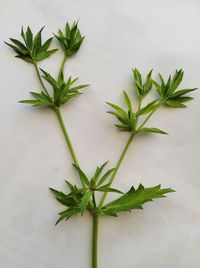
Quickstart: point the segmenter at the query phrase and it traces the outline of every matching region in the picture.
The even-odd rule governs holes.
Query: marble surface
[[[1,0],[0,21],[0,40],[6,40],[10,37],[18,37],[22,26],[30,25],[35,31],[45,24],[44,36],[48,36],[64,25],[67,20],[71,22],[75,19],[80,19],[80,28],[86,37],[79,53],[66,64],[65,75],[79,76],[81,83],[87,83],[91,85],[82,96],[73,101],[68,106],[61,108],[81,164],[88,174],[92,174],[97,164],[110,160],[109,167],[114,166],[128,136],[119,132],[113,127],[115,120],[106,114],[106,101],[122,104],[122,89],[132,94],[131,67],[138,67],[144,74],[153,67],[155,77],[159,70],[166,76],[177,68],[183,68],[185,72],[183,87],[198,87],[200,83],[200,2],[196,0],[175,0],[161,1],[157,0],[93,1],[68,0],[46,1],[33,0],[5,1]],[[36,109],[18,104],[18,100],[28,98],[28,91],[37,91],[40,87],[32,66],[14,58],[13,52],[1,42],[0,65],[1,92],[0,105],[0,218],[0,268],[86,268],[90,267],[91,219],[87,214],[82,218],[78,217],[54,227],[57,214],[62,208],[52,197],[48,190],[49,186],[57,188],[64,187],[63,179],[77,180],[71,165],[71,160],[55,115],[47,110]],[[131,146],[118,174],[114,185],[126,191],[132,184],[137,185],[141,182],[148,187],[162,182],[163,187],[173,187],[177,192],[164,199],[147,204],[144,210],[125,214],[117,218],[105,218],[100,220],[100,232],[99,247],[101,268],[199,268],[200,258],[200,180],[199,176],[200,144],[200,93],[197,91],[192,94],[196,98],[190,102],[187,109],[177,110],[161,109],[152,119],[149,125],[158,127],[169,132],[170,136],[154,135],[137,138]],[[59,52],[49,59],[42,62],[40,66],[56,75],[63,54]]]

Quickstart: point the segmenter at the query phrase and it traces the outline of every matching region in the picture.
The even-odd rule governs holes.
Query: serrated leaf
[[[142,185],[140,185],[136,191],[133,187],[128,191],[128,192],[119,198],[109,203],[103,207],[101,212],[105,215],[116,214],[123,211],[130,211],[133,209],[141,209],[143,204],[147,202],[152,201],[153,199],[165,197],[166,192],[167,193],[173,192],[175,191],[170,188],[161,189],[161,185],[153,186],[155,187],[146,188]]]

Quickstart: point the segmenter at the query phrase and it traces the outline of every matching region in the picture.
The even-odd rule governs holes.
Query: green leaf
[[[144,83],[143,83],[141,74],[137,68],[133,69],[134,83],[134,87],[139,98],[141,100],[147,95],[152,88],[152,80],[151,75],[152,77],[152,71],[154,70],[150,70],[150,71],[147,75]]]
[[[27,54],[28,52],[28,48],[27,50],[26,46],[16,39],[10,38],[10,39],[14,44],[18,46],[19,50],[20,48],[22,52],[23,50],[23,53]],[[11,45],[5,42],[5,43],[11,47],[13,47]]]
[[[75,200],[73,195],[69,194],[67,195],[62,192],[52,188],[49,188],[50,190],[54,195],[57,201],[63,205],[67,206],[69,207],[74,206],[78,203]]]
[[[80,209],[81,207],[81,215],[83,215],[83,214],[86,209],[92,195],[92,192],[88,191],[83,195],[83,196],[81,200]]]
[[[123,192],[115,188],[113,188],[109,187],[110,183],[108,184],[103,186],[96,189],[95,191],[106,192],[112,192],[116,193],[123,194]]]
[[[170,100],[168,100],[164,103],[167,105],[171,107],[180,108],[184,108],[188,107],[184,104],[182,104],[182,103],[172,99]]]
[[[125,125],[115,124],[115,125],[120,131],[124,131],[127,132],[125,131],[129,132],[133,130],[132,129],[130,126]]]
[[[195,90],[197,90],[197,88],[192,88],[194,89],[184,89],[177,91],[172,95],[170,96],[173,97],[178,97],[186,94],[191,92]]]
[[[38,32],[35,37],[33,41],[33,54],[35,58],[41,49],[42,43],[42,39],[41,34],[44,28],[44,25]]]
[[[68,220],[70,218],[73,216],[78,215],[76,214],[80,213],[80,208],[76,208],[76,207],[74,208],[70,208],[66,210],[59,213],[60,216],[57,221],[55,225],[56,225],[62,221],[64,219]]]
[[[84,184],[88,186],[89,186],[90,183],[89,180],[85,174],[81,169],[80,167],[74,164],[73,165],[77,171],[82,182]]]
[[[37,100],[21,100],[23,101],[19,101],[19,103],[30,104],[33,106],[47,106],[51,107],[52,106],[53,108],[53,104],[48,102]]]
[[[106,103],[110,106],[115,110],[116,110],[117,114],[121,117],[123,118],[127,118],[127,114],[122,108],[117,105],[107,102]]]
[[[153,80],[152,82],[157,91],[158,95],[162,98],[161,99],[163,98],[163,94],[161,86],[155,81]]]
[[[147,75],[146,80],[143,86],[143,97],[146,96],[151,89],[152,87],[152,78],[151,78],[153,70],[151,70]]]
[[[169,134],[157,128],[152,127],[150,128],[143,128],[140,130],[138,131],[141,132],[147,132],[154,133],[163,134],[167,134],[167,135]]]
[[[65,32],[63,32],[59,29],[57,36],[55,33],[54,35],[60,44],[66,56],[71,56],[74,54],[76,54],[80,47],[84,39],[84,36],[82,36],[78,28],[78,21],[72,24],[72,26],[69,25],[69,23],[66,23],[65,30]]]
[[[101,165],[100,168],[98,166],[95,173],[92,179],[95,185],[97,181],[103,170],[106,165],[107,165],[108,161],[107,161]]]
[[[24,31],[22,26],[21,34],[24,43],[16,39],[12,38],[10,38],[10,39],[13,44],[5,43],[13,49],[17,53],[16,57],[30,63],[34,63],[38,61],[40,61],[48,57],[54,53],[57,49],[48,50],[49,47],[52,40],[52,38],[49,38],[43,45],[42,42],[42,31],[44,27],[37,33],[35,37],[34,37],[32,32],[29,26],[28,25],[27,30],[25,35]]]
[[[97,187],[99,187],[101,185],[108,179],[115,169],[116,168],[111,168],[113,169],[108,170],[99,181],[98,180]]]
[[[128,112],[129,110],[131,114],[132,112],[132,105],[130,100],[126,92],[124,90],[123,92],[125,101],[127,105],[128,108]]]
[[[109,215],[116,214],[119,212],[126,211],[130,211],[133,209],[141,209],[143,204],[147,202],[152,201],[153,199],[165,197],[166,192],[167,193],[173,192],[175,191],[170,188],[166,188],[162,189],[160,185],[154,186],[155,187],[146,188],[142,185],[140,183],[140,185],[136,191],[133,187],[129,190],[129,191],[119,198],[109,203],[103,207],[101,213],[105,215]]]
[[[138,116],[147,114],[157,109],[157,108],[161,105],[157,103],[157,100],[153,101],[149,103],[138,111],[136,114]]]
[[[33,42],[33,34],[29,26],[27,28],[26,37],[27,47],[31,50],[32,50]]]

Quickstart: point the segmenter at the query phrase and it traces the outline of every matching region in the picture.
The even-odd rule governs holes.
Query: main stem
[[[122,152],[113,173],[110,179],[109,183],[112,184],[113,180],[114,180],[117,173],[123,160],[130,145],[135,135],[136,134],[132,133],[129,138]],[[106,192],[105,192],[102,197],[100,201],[99,206],[98,208],[100,209],[102,207],[108,193]]]
[[[98,216],[94,214],[93,217],[93,227],[92,244],[92,268],[98,268],[98,224],[99,220]]]
[[[98,249],[97,251],[98,245],[98,216],[95,214],[93,214],[93,224],[92,243],[92,268],[98,268]],[[74,150],[70,139],[66,128],[63,120],[62,116],[58,107],[57,106],[54,110],[56,114],[63,132],[65,138],[70,152],[73,160],[76,165],[79,166],[79,164]],[[34,63],[34,66],[39,80],[46,94],[51,98],[43,82],[38,68],[37,63]],[[65,62],[66,62],[67,57],[64,57],[58,76],[59,79],[61,75],[61,74],[63,71]],[[93,204],[96,206],[96,203]],[[84,184],[83,187],[85,187]]]

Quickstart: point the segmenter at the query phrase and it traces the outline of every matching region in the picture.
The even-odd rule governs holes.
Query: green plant
[[[137,101],[132,102],[125,90],[123,93],[125,105],[125,109],[113,103],[107,103],[112,110],[107,112],[117,118],[118,123],[115,126],[121,131],[129,132],[129,137],[115,167],[105,171],[107,162],[96,168],[92,178],[88,177],[80,166],[64,123],[60,110],[60,106],[81,94],[80,90],[88,85],[75,85],[77,78],[73,79],[70,77],[65,81],[63,73],[66,59],[77,53],[84,39],[81,34],[78,28],[78,23],[75,21],[71,27],[67,22],[64,33],[60,29],[57,35],[54,35],[64,52],[63,59],[57,78],[53,78],[49,73],[43,70],[38,68],[38,62],[48,57],[58,49],[49,50],[53,37],[49,38],[43,45],[41,36],[43,28],[34,36],[29,26],[25,34],[22,27],[21,35],[24,42],[14,39],[10,39],[12,43],[5,43],[17,52],[17,57],[33,65],[42,87],[41,92],[31,92],[33,99],[20,101],[21,103],[30,104],[35,107],[42,107],[52,109],[56,114],[73,160],[73,165],[76,171],[80,181],[80,186],[72,185],[69,181],[65,181],[68,188],[67,193],[50,188],[57,201],[66,207],[65,211],[60,212],[56,224],[78,214],[83,215],[87,210],[93,218],[92,262],[92,268],[98,268],[98,221],[100,216],[112,216],[116,217],[120,212],[141,209],[144,204],[157,198],[165,197],[165,194],[175,191],[170,188],[163,188],[159,185],[147,188],[141,184],[136,188],[132,187],[125,193],[118,189],[112,188],[111,186],[116,176],[121,164],[132,141],[138,134],[149,133],[168,134],[156,127],[146,127],[147,123],[153,114],[163,105],[171,107],[181,108],[186,107],[185,103],[193,98],[185,94],[192,92],[197,88],[177,90],[183,78],[183,70],[177,70],[174,75],[165,82],[161,74],[159,74],[159,82],[152,79],[152,69],[148,74],[144,80],[138,69],[133,69],[133,88],[137,96]],[[156,99],[143,106],[143,101],[149,92],[156,88],[157,94]],[[119,193],[119,197],[110,202],[105,204],[106,195],[110,192]],[[97,202],[96,195],[97,192],[103,193],[99,202]],[[50,90],[44,83],[44,79],[52,90]]]

